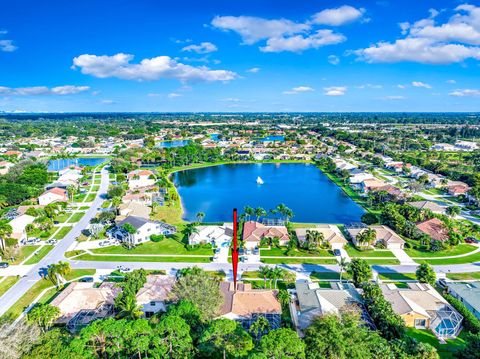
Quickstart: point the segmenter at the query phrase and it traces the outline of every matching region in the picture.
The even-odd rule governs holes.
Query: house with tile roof
[[[330,243],[331,247],[334,249],[339,249],[343,247],[348,242],[343,235],[338,227],[338,226],[327,224],[321,224],[314,227],[308,228],[299,228],[295,230],[296,235],[300,243],[305,242],[308,231],[313,231],[321,233],[326,242]]]
[[[12,228],[12,232],[10,236],[10,237],[15,239],[18,240],[19,245],[22,241],[23,241],[27,239],[27,235],[26,228],[28,225],[33,223],[35,219],[35,217],[25,214],[18,216],[10,221],[9,223]]]
[[[135,170],[128,173],[127,177],[128,181],[128,185],[130,190],[145,187],[152,186],[156,183],[156,179],[154,173],[149,170]]]
[[[376,234],[376,240],[375,244],[382,243],[385,248],[390,249],[403,249],[405,242],[402,238],[391,229],[384,225],[372,225],[368,227],[374,230]],[[356,246],[360,247],[365,245],[357,241],[358,234],[366,230],[367,227],[363,226],[357,226],[353,227],[347,227],[346,229],[352,241]]]
[[[432,211],[433,213],[440,214],[444,214],[445,212],[445,207],[443,207],[434,202],[430,201],[418,201],[414,202],[408,202],[407,204],[414,207],[419,209],[422,210],[424,209]]]
[[[260,246],[260,241],[264,238],[278,238],[280,245],[286,245],[290,239],[287,228],[284,226],[275,226],[265,225],[261,223],[254,221],[248,221],[244,223],[243,230],[243,240],[247,249],[253,249]]]
[[[47,190],[38,197],[38,203],[43,206],[56,202],[67,202],[68,200],[68,194],[66,190],[62,188],[55,187]]]
[[[416,224],[416,227],[422,232],[430,236],[434,240],[444,242],[449,239],[449,235],[448,230],[444,223],[440,219],[436,218],[432,218]]]
[[[146,278],[146,282],[136,295],[137,304],[140,306],[146,318],[149,318],[160,311],[165,312],[170,293],[175,282],[175,278],[167,275],[148,275]]]

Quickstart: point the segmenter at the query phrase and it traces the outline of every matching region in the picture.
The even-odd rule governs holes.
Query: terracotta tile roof
[[[61,188],[55,187],[56,188],[52,188],[43,193],[42,195],[47,193],[51,193],[64,197],[66,197],[67,193],[67,191]]]
[[[449,239],[448,231],[442,221],[436,218],[434,218],[418,223],[416,226],[420,231],[430,236],[432,239],[440,241],[445,241]]]
[[[290,239],[287,228],[284,226],[266,226],[258,222],[253,221],[249,221],[244,223],[243,232],[243,240],[249,242],[259,242],[263,238],[267,237],[268,238],[278,237],[282,241]]]

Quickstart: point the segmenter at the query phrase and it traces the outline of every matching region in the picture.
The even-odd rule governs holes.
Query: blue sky
[[[0,111],[245,111],[480,111],[480,2],[412,0],[382,1],[259,0],[225,1],[83,0],[79,2],[59,1],[5,0],[1,2],[0,31]]]

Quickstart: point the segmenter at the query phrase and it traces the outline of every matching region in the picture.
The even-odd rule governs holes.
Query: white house
[[[128,174],[128,181],[129,189],[137,189],[137,188],[153,186],[156,182],[155,176],[154,175],[152,171],[148,170],[136,170],[129,173]]]
[[[38,197],[38,203],[43,206],[56,202],[67,202],[68,200],[67,192],[66,190],[61,188],[56,187],[46,191]]]
[[[22,241],[27,239],[26,226],[33,223],[35,219],[35,217],[28,215],[24,214],[24,215],[19,216],[9,222],[10,226],[12,227],[12,231],[11,238],[13,238],[17,239],[19,243]]]
[[[175,282],[175,278],[167,275],[148,275],[145,284],[138,292],[136,296],[137,303],[141,308],[146,318],[149,318],[159,311],[166,312],[166,303],[169,299],[169,295]]]
[[[224,245],[228,246],[231,242],[233,235],[233,227],[232,223],[225,223],[219,227],[219,225],[197,226],[197,233],[190,234],[189,241],[189,245],[195,245],[203,243],[210,243],[216,247],[220,247]]]
[[[132,216],[129,216],[118,223],[116,229],[112,232],[112,236],[121,241],[133,245],[137,245],[146,242],[150,240],[151,235],[168,235],[176,233],[176,229],[175,227],[159,221],[153,221],[145,218]],[[135,228],[136,232],[132,234],[126,231],[124,226],[128,223]]]

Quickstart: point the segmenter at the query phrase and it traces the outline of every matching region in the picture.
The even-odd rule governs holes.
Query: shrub
[[[158,242],[162,241],[165,237],[163,234],[159,234],[159,235],[154,234],[150,236],[150,240],[154,242]]]
[[[363,216],[362,214],[361,221],[364,223],[368,225],[370,225],[378,223],[378,219],[376,215],[371,213],[365,213]]]

